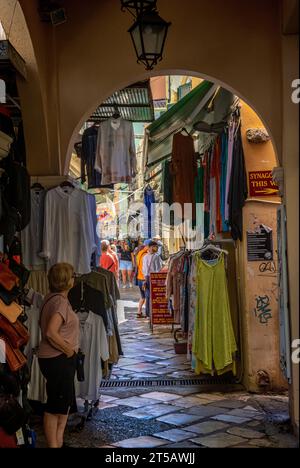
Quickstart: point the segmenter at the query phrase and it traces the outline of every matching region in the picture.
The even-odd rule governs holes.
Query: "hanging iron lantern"
[[[139,16],[133,26],[129,29],[136,53],[138,59],[138,63],[142,63],[146,66],[146,70],[152,70],[157,63],[162,60],[164,48],[169,28],[172,25],[161,18],[156,11],[149,11]]]
[[[146,12],[151,10],[156,9],[157,0],[121,0],[121,7],[122,11],[128,10],[133,16],[137,17]]]

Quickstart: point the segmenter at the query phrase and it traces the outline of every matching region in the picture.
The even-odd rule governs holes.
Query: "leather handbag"
[[[19,350],[12,347],[9,341],[5,336],[0,334],[0,338],[5,344],[5,352],[6,362],[13,373],[18,371],[23,368],[26,364],[27,360],[23,353]]]
[[[19,279],[9,268],[6,264],[2,263],[0,263],[0,285],[4,287],[7,291],[11,291],[14,287],[19,285]]]
[[[19,285],[20,289],[23,289],[27,284],[29,279],[30,273],[30,271],[22,264],[17,263],[12,257],[9,261],[9,267],[12,272],[16,275],[19,280]]]
[[[26,420],[26,415],[24,409],[20,405],[16,398],[15,398],[10,395],[0,395],[0,414],[1,426],[8,435],[13,435],[25,424]]]
[[[5,304],[0,298],[0,315],[4,316],[10,323],[15,323],[22,312],[22,307],[17,304],[13,302],[9,305]]]
[[[17,320],[12,326],[22,340],[22,342],[21,346],[26,346],[29,341],[30,337],[28,329],[20,322],[22,321]]]
[[[29,340],[28,330],[18,321],[13,324],[10,323],[7,319],[0,315],[0,329],[1,333],[7,337],[13,348],[17,349],[27,344]]]
[[[13,142],[13,140],[11,137],[0,130],[0,161],[4,158],[8,156],[10,152],[11,146]]]
[[[0,298],[5,305],[8,306],[9,306],[21,296],[21,292],[19,288],[18,287],[14,287],[12,291],[8,291],[0,285]]]

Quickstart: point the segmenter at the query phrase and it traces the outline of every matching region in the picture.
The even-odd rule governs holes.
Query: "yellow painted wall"
[[[253,106],[269,129],[274,142],[278,159],[286,168],[286,186],[285,201],[287,205],[291,318],[294,338],[299,334],[298,246],[299,242],[298,220],[299,204],[299,145],[298,136],[299,114],[297,106],[293,105],[290,98],[292,80],[299,76],[299,48],[297,35],[281,37],[281,22],[288,31],[295,15],[290,6],[294,2],[283,0],[254,0],[250,2],[238,0],[205,0],[201,1],[187,0],[172,0],[172,10],[169,0],[160,0],[159,7],[161,16],[172,22],[163,60],[153,73],[146,72],[142,66],[137,65],[132,45],[127,30],[133,20],[130,15],[121,13],[119,2],[110,0],[89,0],[88,4],[79,0],[65,0],[68,18],[67,23],[55,29],[39,20],[36,0],[20,0],[14,15],[15,0],[0,0],[0,14],[4,29],[11,30],[10,39],[27,62],[29,70],[29,81],[19,83],[25,130],[25,134],[29,169],[32,175],[56,175],[68,172],[69,159],[81,125],[100,103],[118,89],[149,76],[176,74],[202,77],[211,79],[233,91]],[[293,402],[294,421],[299,423],[299,367],[294,365]],[[289,16],[280,17],[282,4],[288,5]],[[246,160],[250,168],[251,163],[250,157]]]
[[[284,126],[283,127],[283,165],[285,172],[285,191],[284,202],[286,206],[287,218],[288,266],[289,274],[289,294],[291,321],[291,337],[292,341],[299,339],[299,105],[292,102],[291,95],[292,90],[291,84],[295,78],[299,77],[299,38],[296,34],[283,37],[282,44],[283,66],[282,78],[283,76],[283,90],[284,94],[283,107]],[[292,367],[293,376],[291,389],[290,393],[291,397],[291,412],[294,424],[299,434],[299,364],[294,363]]]
[[[263,197],[247,202],[243,212],[244,220],[244,232],[243,242],[240,246],[240,272],[242,291],[242,306],[241,317],[243,325],[244,355],[244,380],[247,388],[253,391],[258,391],[257,374],[260,370],[266,371],[271,381],[271,388],[275,390],[287,388],[287,383],[282,375],[280,367],[279,326],[278,283],[278,273],[260,272],[259,268],[262,262],[248,262],[247,253],[247,231],[253,232],[257,224],[263,224],[273,229],[274,255],[274,263],[278,272],[277,243],[277,208],[281,201],[279,197]],[[246,134],[248,129],[255,128],[264,128],[263,123],[251,108],[242,101],[241,107],[242,129],[242,135],[247,173],[254,171],[263,171],[272,170],[276,165],[276,157],[272,142],[259,144],[249,143]],[[260,317],[260,311],[255,312],[260,297],[268,302],[272,317],[264,324],[264,316]]]
[[[165,49],[164,59],[151,74],[137,63],[130,37],[127,31],[132,23],[132,16],[120,11],[120,3],[116,0],[89,0],[88,4],[79,0],[65,0],[68,22],[55,28],[40,21],[35,0],[20,0],[31,37],[40,79],[39,88],[39,97],[42,101],[43,109],[39,109],[32,88],[38,85],[30,81],[20,89],[22,102],[26,104],[24,114],[26,125],[26,139],[39,141],[34,147],[28,146],[28,158],[30,171],[34,175],[47,174],[51,171],[68,172],[69,159],[80,128],[96,107],[117,90],[137,81],[151,76],[176,74],[208,78],[232,90],[254,106],[268,126],[274,139],[279,157],[281,153],[282,122],[281,117],[281,85],[280,74],[281,68],[279,22],[279,0],[253,0],[251,4],[237,0],[208,0],[202,1],[186,0],[183,7],[182,0],[172,0],[172,9],[169,0],[159,0],[160,15],[172,23]],[[5,25],[8,29],[13,15],[14,0],[0,0],[0,9]],[[11,39],[17,43],[21,54],[27,42],[24,34],[17,38],[12,34]],[[37,118],[46,126],[47,136],[38,138]],[[18,29],[20,18],[16,15],[11,26],[14,31]]]

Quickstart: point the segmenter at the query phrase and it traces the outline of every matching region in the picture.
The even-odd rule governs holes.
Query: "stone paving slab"
[[[176,426],[183,426],[188,424],[192,424],[192,423],[200,420],[199,416],[192,415],[184,413],[176,413],[172,414],[169,414],[165,416],[163,416],[157,419],[159,421],[168,424]]]
[[[217,421],[222,421],[230,423],[238,424],[242,424],[247,422],[250,421],[250,418],[244,418],[236,416],[225,414],[221,414],[217,416],[215,416],[211,419],[219,420]]]
[[[187,409],[194,407],[201,406],[201,401],[199,398],[191,396],[192,397],[184,397],[179,399],[173,400],[175,401],[170,401],[170,404],[173,404],[179,407],[181,407]]]
[[[209,405],[211,402],[211,400],[206,400],[208,399],[201,398],[197,395],[195,395],[195,399],[196,397],[199,401],[199,403],[197,404],[204,405]]]
[[[224,401],[224,400],[226,396],[221,394],[215,393],[198,393],[198,394],[194,396],[196,396],[200,398],[202,398],[211,402],[220,401]]]
[[[101,395],[101,396],[100,400],[107,403],[112,402],[118,400],[118,398],[109,396],[110,395]]]
[[[204,447],[200,447],[190,441],[184,441],[182,442],[176,443],[167,445],[163,447],[165,449],[170,448],[174,450],[175,449],[181,448],[182,449],[195,449],[206,448]]]
[[[132,449],[139,448],[153,448],[161,446],[166,444],[166,441],[153,437],[148,436],[150,437],[141,437],[130,439],[125,440],[114,444],[115,447],[122,448],[128,448]]]
[[[185,427],[184,430],[187,431],[194,433],[203,435],[210,434],[217,431],[223,430],[229,427],[229,425],[221,422],[207,421],[208,422],[204,422],[190,426]]]
[[[155,370],[157,369],[157,365],[155,364],[144,363],[140,363],[133,366],[125,366],[121,368],[128,371],[137,372],[142,372],[146,371]]]
[[[235,409],[239,409],[244,407],[245,405],[245,403],[237,400],[218,400],[217,402],[217,406],[222,408]],[[214,403],[210,403],[210,405],[212,405],[216,404],[215,401]]]
[[[137,409],[140,408],[152,405],[157,405],[157,400],[145,398],[137,397],[129,397],[131,398],[120,399],[113,402],[116,405],[122,406],[126,406]]]
[[[125,413],[123,413],[127,416],[138,419],[152,419],[156,418],[160,416],[166,415],[173,412],[178,411],[178,408],[177,408],[173,406],[161,404],[151,406],[147,406]]]
[[[127,358],[120,358],[118,365],[119,368],[122,368],[126,366],[132,366],[138,364],[142,363],[141,362],[140,360]]]
[[[176,400],[182,398],[178,395],[169,393],[161,392],[151,392],[140,396],[143,398],[147,398],[154,399],[160,401],[167,402]]]
[[[195,378],[194,373],[191,371],[184,370],[186,371],[179,370],[175,370],[175,371],[169,374],[170,373],[166,374],[171,376],[171,378],[180,379],[191,379]]]
[[[151,370],[152,373],[157,376],[168,375],[167,371],[165,368],[161,369],[156,366],[155,369]],[[176,371],[176,368],[170,369],[172,368],[168,369],[169,372],[172,373],[172,370]]]
[[[257,427],[261,426],[261,422],[259,421],[250,421],[252,422],[248,422],[247,425],[247,426],[252,427]]]
[[[190,408],[185,411],[187,414],[196,415],[203,419],[209,417],[221,415],[225,415],[226,409],[224,412],[224,408],[220,408],[212,406],[205,405],[203,406],[200,405],[195,407]]]
[[[115,402],[108,403],[102,402],[100,400],[99,405],[97,409],[100,411],[105,410],[103,409],[114,408],[118,405],[116,405]]]
[[[261,439],[265,437],[265,434],[262,433],[257,431],[245,428],[239,427],[233,427],[229,429],[228,428],[227,433],[241,437],[248,439]]]
[[[170,430],[154,434],[154,437],[162,438],[172,442],[181,442],[185,440],[190,439],[195,435],[193,434],[183,430],[177,429],[173,429],[171,430]]]
[[[264,414],[256,411],[251,411],[243,409],[236,409],[238,410],[233,410],[228,412],[227,414],[231,416],[237,416],[243,418],[248,418],[258,420],[258,421],[264,419]]]
[[[153,379],[157,377],[155,374],[149,372],[145,373],[147,372],[143,373],[137,374],[136,373],[132,373],[131,376],[131,380],[136,380],[151,379],[151,378]]]
[[[280,447],[293,448],[297,448],[299,445],[299,439],[297,442],[297,440],[293,435],[289,434],[283,434],[277,433],[279,434],[270,437],[269,439],[272,444]]]
[[[240,444],[246,441],[242,438],[237,436],[230,435],[226,433],[219,433],[217,434],[209,436],[192,439],[191,440],[191,441],[197,444],[205,446],[211,448],[225,448]]]
[[[267,439],[263,438],[265,439],[258,439],[250,440],[249,445],[255,446],[257,448],[270,448],[272,447],[272,443]]]

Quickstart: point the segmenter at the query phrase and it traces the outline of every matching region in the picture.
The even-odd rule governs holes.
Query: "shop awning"
[[[145,140],[145,158],[148,167],[156,165],[170,156],[172,149],[172,138],[173,134],[185,127],[189,131],[193,126],[193,122],[216,91],[217,87],[212,83],[204,81],[154,122],[146,129]]]
[[[152,94],[150,84],[150,80],[145,80],[147,81],[139,82],[115,93],[101,105],[97,109],[88,121],[91,122],[98,123],[112,117],[117,109],[123,119],[133,122],[153,122],[155,118]]]
[[[172,147],[173,135],[184,128],[189,132],[197,131],[195,127],[200,122],[205,122],[209,125],[220,122],[227,117],[228,111],[234,99],[231,93],[208,81],[204,81],[147,128],[145,138],[144,155],[147,167],[151,170],[157,165],[170,157],[172,152]],[[214,105],[211,109],[208,109],[208,105],[213,101]]]

